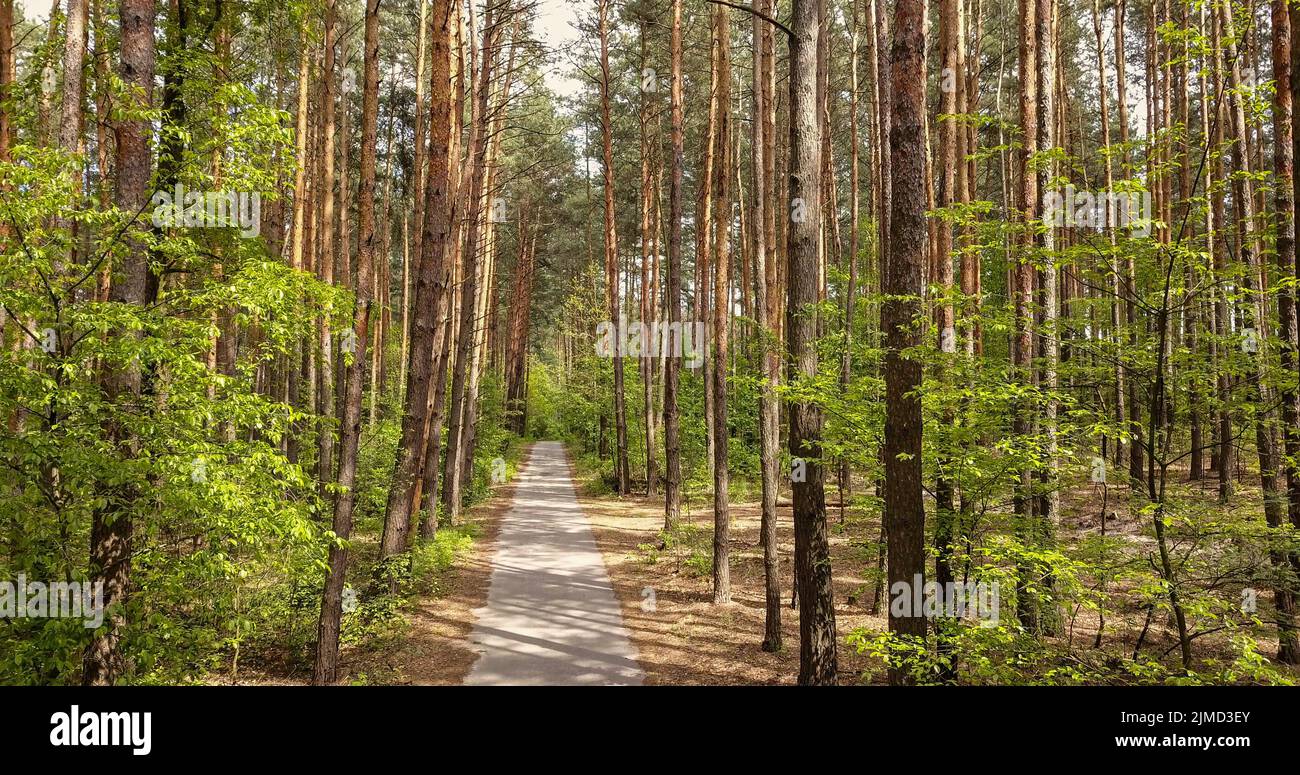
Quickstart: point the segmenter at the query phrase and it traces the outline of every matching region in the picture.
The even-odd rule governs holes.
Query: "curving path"
[[[564,449],[559,442],[538,442],[518,476],[511,508],[503,518],[492,567],[487,605],[479,610],[471,641],[481,655],[464,682],[468,685],[640,685],[643,676],[593,534],[577,500]]]

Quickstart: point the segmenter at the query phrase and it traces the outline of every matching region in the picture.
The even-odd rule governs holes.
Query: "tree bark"
[[[102,582],[107,625],[96,630],[84,652],[82,681],[84,685],[112,685],[123,675],[127,667],[119,646],[126,623],[125,609],[131,581],[135,502],[140,495],[136,484],[128,482],[110,486],[101,506],[93,512],[90,545],[90,578],[92,585]],[[146,207],[151,174],[150,127],[142,112],[152,108],[155,58],[155,6],[153,0],[121,0],[119,7],[121,37],[119,77],[139,96],[130,117],[116,122],[114,129],[117,153],[114,204],[122,213],[134,218]],[[110,285],[109,304],[132,306],[139,313],[151,302],[147,246],[128,229],[123,262]],[[106,365],[100,382],[107,402],[137,406],[142,392],[142,365],[136,358],[123,365]],[[139,454],[139,443],[127,426],[110,418],[104,428],[105,437],[117,451],[119,459],[128,460]],[[138,343],[143,334],[137,329],[118,329],[113,335]]]
[[[718,4],[714,10],[714,30],[716,82],[717,123],[715,136],[709,140],[716,143],[714,197],[712,226],[714,246],[713,277],[713,364],[712,376],[714,446],[713,486],[714,514],[713,558],[713,603],[718,604],[730,603],[729,528],[729,499],[727,389],[729,334],[731,305],[730,272],[730,225],[732,218],[730,195],[730,156],[729,143],[731,127],[730,92],[730,39],[729,10]]]
[[[365,13],[363,98],[362,103],[360,176],[358,195],[359,246],[352,334],[351,359],[345,370],[345,397],[341,419],[338,482],[340,490],[335,502],[332,530],[337,541],[329,547],[328,572],[323,592],[312,683],[316,685],[333,684],[338,678],[338,654],[344,584],[348,560],[348,542],[352,530],[358,448],[361,430],[362,395],[373,293],[373,266],[376,250],[374,202],[378,100],[379,16],[380,0],[367,0]]]
[[[615,345],[612,362],[614,379],[614,413],[616,438],[615,459],[615,476],[618,494],[623,495],[629,492],[630,469],[628,459],[628,438],[625,399],[624,372],[621,349],[618,345],[624,333],[620,324],[620,305],[618,251],[615,211],[612,126],[610,110],[609,21],[609,0],[598,0],[598,31],[600,42],[600,77],[602,144],[602,171],[604,195],[604,254],[606,298]]]
[[[682,470],[680,455],[678,393],[681,359],[682,229],[683,211],[684,129],[682,45],[682,0],[672,0],[672,16],[670,36],[670,62],[671,78],[670,97],[672,158],[671,162],[669,204],[668,275],[665,296],[670,332],[677,331],[676,344],[666,338],[663,347],[676,347],[665,361],[663,409],[665,458],[665,530],[672,530],[680,518],[681,504]]]
[[[885,341],[886,418],[884,435],[885,495],[890,593],[896,595],[895,585],[903,584],[910,594],[916,578],[924,574],[924,509],[922,497],[922,425],[919,389],[922,377],[921,363],[905,355],[903,351],[921,344],[916,322],[922,311],[928,233],[926,219],[924,114],[925,110],[925,56],[927,13],[922,0],[897,0],[894,21],[894,39],[891,54],[891,171],[893,178],[890,246],[883,279],[884,302],[881,307],[881,326]],[[927,625],[921,610],[898,616],[891,605],[889,625],[893,635],[924,640]],[[900,667],[890,669],[891,684],[909,683],[909,677]]]
[[[430,411],[430,387],[434,374],[434,356],[442,347],[443,327],[437,325],[447,308],[449,291],[449,256],[455,220],[455,200],[449,196],[449,156],[452,114],[450,48],[451,16],[448,4],[434,3],[430,22],[431,80],[429,112],[430,148],[422,252],[416,273],[411,351],[401,436],[387,503],[379,557],[384,560],[404,552],[413,512],[419,500],[427,419]],[[395,588],[395,579],[390,575],[390,588]]]
[[[820,201],[822,168],[816,72],[821,0],[794,0],[791,19],[790,113],[789,242],[787,253],[789,291],[786,310],[792,380],[811,380],[817,376],[816,352],[819,248],[821,224]],[[788,404],[790,452],[804,462],[804,476],[793,481],[793,514],[795,529],[795,557],[801,640],[799,683],[806,685],[835,684],[837,677],[835,618],[827,528],[821,441],[823,419],[820,407],[791,400]],[[900,9],[916,0],[900,0]]]

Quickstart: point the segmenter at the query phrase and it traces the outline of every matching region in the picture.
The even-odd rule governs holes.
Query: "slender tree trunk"
[[[1058,301],[1058,276],[1056,266],[1056,230],[1047,223],[1041,235],[1043,254],[1039,278],[1042,330],[1039,334],[1041,367],[1039,383],[1043,392],[1042,419],[1044,465],[1040,477],[1041,491],[1037,497],[1036,544],[1051,547],[1059,519],[1060,497],[1055,471],[1057,466],[1057,402],[1054,395],[1059,383],[1057,371],[1059,358]],[[1057,125],[1055,83],[1057,71],[1055,30],[1056,0],[1038,0],[1035,18],[1037,29],[1038,128],[1037,135],[1039,154],[1049,155],[1057,147],[1056,129]],[[1041,197],[1048,192],[1056,173],[1055,164],[1048,163],[1039,167],[1037,188]],[[1055,634],[1060,621],[1053,608],[1049,607],[1039,613],[1045,633]],[[1049,598],[1051,582],[1047,584]]]
[[[814,379],[818,371],[816,353],[819,245],[821,225],[820,201],[822,168],[816,71],[821,0],[794,0],[791,19],[790,113],[789,242],[787,253],[789,290],[786,311],[792,376],[797,379]],[[801,641],[799,684],[835,684],[837,677],[835,618],[826,516],[821,440],[823,419],[819,406],[792,400],[788,402],[790,454],[803,461],[803,476],[793,481],[793,515],[795,527],[795,557]],[[911,73],[920,82],[917,69]],[[900,9],[910,1],[901,0]]]
[[[718,4],[714,10],[714,39],[716,54],[715,62],[717,89],[714,96],[718,120],[715,136],[710,140],[716,142],[713,220],[712,224],[714,245],[713,278],[713,369],[712,373],[714,449],[713,603],[730,603],[729,530],[729,499],[727,391],[729,332],[731,307],[730,268],[730,225],[732,218],[730,195],[730,157],[729,142],[731,129],[730,90],[730,38],[729,9]]]
[[[681,358],[683,354],[681,329],[683,184],[684,148],[683,70],[682,63],[682,0],[672,0],[672,16],[670,38],[670,63],[671,77],[670,98],[672,158],[671,162],[669,206],[668,277],[665,300],[668,313],[670,335],[674,330],[678,339],[674,343],[666,339],[662,346],[670,348],[665,362],[663,403],[665,460],[665,530],[674,528],[681,514],[682,468],[680,454],[678,395]]]
[[[618,250],[615,213],[612,125],[610,111],[609,23],[609,0],[598,0],[598,31],[600,42],[602,157],[602,172],[604,184],[604,257],[607,307],[615,343],[622,342],[623,332],[620,323],[620,307]],[[616,438],[615,461],[615,474],[618,494],[623,495],[629,492],[630,471],[628,457],[628,439],[622,350],[616,345],[612,361],[614,376],[614,413]]]
[[[655,302],[656,284],[652,275],[652,254],[652,202],[655,194],[651,154],[650,123],[652,112],[651,95],[657,91],[658,81],[656,76],[649,84],[645,79],[646,74],[653,76],[653,70],[648,67],[648,42],[646,32],[646,21],[641,21],[639,31],[641,49],[640,56],[643,76],[639,110],[641,184],[640,197],[641,214],[640,225],[641,291],[640,317],[644,332],[655,318]],[[653,496],[658,488],[658,466],[656,448],[656,427],[654,405],[654,362],[653,351],[647,351],[648,342],[643,341],[640,362],[643,396],[644,435],[646,455],[646,496]]]
[[[467,234],[462,253],[462,273],[459,316],[456,328],[455,360],[452,372],[452,386],[442,500],[446,518],[453,521],[458,518],[462,504],[464,483],[461,477],[467,438],[467,390],[475,340],[475,314],[478,296],[479,259],[485,220],[491,215],[486,211],[488,152],[491,141],[488,130],[492,122],[489,113],[489,98],[496,44],[494,7],[489,7],[483,26],[483,43],[479,55],[481,59],[474,100],[475,104],[470,147],[470,185],[466,202],[469,208],[466,224]]]
[[[379,73],[379,0],[367,0],[365,13],[364,64],[358,223],[359,235],[356,298],[349,346],[342,348],[351,356],[345,371],[346,386],[341,425],[338,483],[340,490],[335,502],[332,533],[342,542],[349,540],[352,529],[358,449],[361,430],[362,393],[373,291],[373,266],[376,244],[374,200]],[[344,585],[348,559],[347,543],[335,543],[329,549],[327,578],[323,591],[315,662],[312,683],[318,685],[335,683],[338,676],[338,652]]]
[[[961,111],[960,91],[964,85],[964,66],[961,55],[963,0],[943,0],[940,5],[940,99],[939,112],[943,117],[939,129],[939,188],[938,207],[950,211],[958,201],[959,134],[964,133],[956,117]],[[941,220],[937,225],[935,255],[938,270],[933,280],[944,297],[935,310],[940,349],[943,354],[934,377],[942,383],[947,364],[956,353],[955,309],[951,300],[954,290],[953,253],[953,226],[951,221]],[[954,484],[944,470],[948,463],[943,460],[935,481],[935,526],[936,580],[942,590],[953,579],[951,560],[956,518]],[[953,424],[956,415],[951,411],[946,414],[946,423]]]
[[[1278,182],[1275,190],[1276,234],[1276,260],[1280,279],[1296,277],[1295,202],[1296,194],[1294,168],[1296,140],[1293,124],[1293,90],[1298,75],[1293,69],[1297,53],[1293,47],[1293,20],[1286,0],[1274,0],[1272,7],[1273,36],[1272,53],[1274,74],[1277,84],[1274,99],[1274,170]],[[1281,392],[1281,405],[1288,520],[1292,526],[1300,526],[1300,473],[1295,462],[1300,456],[1300,399],[1295,384],[1286,380]],[[1286,664],[1300,664],[1300,640],[1296,632],[1296,597],[1295,580],[1300,570],[1300,554],[1292,550],[1287,558],[1289,584],[1282,584],[1275,594],[1275,605],[1278,611],[1279,645],[1278,660]],[[1280,358],[1283,369],[1293,377],[1297,372],[1300,331],[1297,324],[1297,295],[1294,287],[1283,283],[1278,292],[1278,319]],[[1275,565],[1281,565],[1280,558],[1274,558]]]
[[[131,579],[136,500],[141,494],[129,483],[112,486],[104,495],[101,506],[93,512],[90,545],[90,582],[103,584],[103,605],[108,614],[107,626],[96,629],[84,653],[82,682],[86,685],[113,685],[128,668],[121,652],[121,640],[126,623],[125,612]],[[115,123],[114,130],[117,152],[114,203],[123,213],[140,213],[146,205],[151,174],[150,131],[144,112],[152,107],[155,58],[155,6],[153,0],[121,0],[119,7],[121,37],[119,75],[123,83],[137,91],[141,98],[128,117]],[[151,301],[147,246],[128,230],[123,261],[111,285],[109,303],[133,308],[140,313]],[[109,403],[125,402],[128,407],[140,405],[143,381],[141,363],[136,358],[122,366],[106,366],[100,382]],[[116,449],[119,459],[133,459],[139,452],[139,443],[128,426],[110,419],[104,429],[105,438]],[[142,335],[138,329],[123,328],[113,332],[116,337],[138,343]]]
[[[1032,337],[1034,277],[1032,259],[1035,243],[1032,226],[1037,210],[1037,180],[1029,160],[1038,146],[1037,131],[1038,112],[1036,0],[1020,0],[1019,34],[1021,86],[1020,109],[1023,143],[1020,155],[1019,208],[1024,227],[1013,269],[1014,319],[1012,357],[1015,378],[1026,386],[1032,382],[1033,341]],[[1021,470],[1013,499],[1018,533],[1027,546],[1036,544],[1032,511],[1031,470],[1026,467]],[[1039,626],[1036,599],[1032,592],[1034,567],[1027,564],[1020,567],[1017,582],[1017,615],[1022,625],[1031,632],[1037,632]],[[1014,409],[1012,431],[1015,438],[1026,439],[1032,431],[1036,406],[1022,398]]]
[[[773,33],[769,24],[756,16],[753,20],[754,58],[753,102],[754,112],[751,122],[751,147],[753,151],[753,238],[755,257],[755,317],[759,322],[759,345],[763,376],[759,405],[759,423],[762,495],[760,538],[763,550],[765,589],[765,622],[762,649],[775,654],[782,646],[779,553],[777,534],[777,501],[779,493],[779,400],[776,392],[780,376],[780,353],[776,342],[781,295],[776,284],[776,253],[769,240],[773,201],[771,178],[774,134],[774,85],[775,57]],[[758,11],[769,17],[773,12],[773,0],[759,0]]]
[[[321,78],[320,107],[322,131],[319,185],[321,189],[318,205],[318,253],[317,275],[324,284],[334,284],[334,228],[335,210],[334,187],[335,165],[335,95],[336,35],[337,21],[336,0],[325,0],[324,42],[324,63]],[[334,442],[333,417],[334,380],[332,335],[328,315],[321,315],[318,320],[318,362],[316,396],[316,412],[319,417],[317,436],[317,474],[322,495],[327,497],[326,484],[332,480]]]

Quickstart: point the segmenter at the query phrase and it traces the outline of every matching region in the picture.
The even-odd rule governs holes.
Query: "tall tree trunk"
[[[1293,20],[1286,0],[1274,0],[1272,7],[1273,36],[1272,55],[1276,88],[1274,100],[1274,169],[1277,181],[1275,192],[1275,209],[1277,221],[1276,258],[1280,280],[1294,278],[1296,274],[1295,199],[1296,194],[1294,168],[1296,140],[1293,124],[1293,89],[1297,79],[1293,63],[1297,53],[1293,48]],[[1300,526],[1300,473],[1295,462],[1300,456],[1300,398],[1294,383],[1284,379],[1281,394],[1281,405],[1288,520],[1292,526]],[[1300,640],[1296,632],[1296,591],[1294,583],[1300,569],[1300,554],[1292,550],[1287,558],[1290,582],[1275,592],[1275,605],[1278,611],[1279,645],[1278,660],[1286,664],[1300,664]],[[1295,287],[1282,282],[1278,292],[1278,334],[1281,365],[1288,374],[1294,376],[1297,370],[1300,338],[1297,322],[1297,296]],[[1274,563],[1281,566],[1280,558],[1275,558]]]
[[[86,685],[113,685],[127,669],[120,644],[126,622],[125,609],[131,581],[135,502],[140,495],[134,483],[113,485],[93,514],[90,544],[90,583],[103,583],[103,606],[108,615],[107,626],[96,629],[84,653],[82,682]],[[152,107],[155,58],[155,6],[153,0],[121,0],[119,7],[120,32],[120,80],[139,93],[140,99],[128,117],[115,123],[114,130],[117,153],[114,204],[122,213],[141,213],[147,201],[151,174],[150,129],[144,112]],[[151,302],[147,246],[128,229],[123,262],[112,280],[109,303],[130,306],[140,313]],[[109,403],[125,402],[129,407],[139,406],[142,389],[142,364],[135,358],[125,364],[106,364],[100,383]],[[133,459],[139,452],[139,443],[130,429],[118,420],[109,420],[103,431],[121,460]],[[137,345],[142,335],[139,329],[123,328],[112,333]]]
[[[412,236],[412,256],[421,256],[423,233],[423,213],[428,147],[425,99],[427,91],[426,64],[428,58],[429,14],[430,0],[417,0],[419,7],[415,73],[416,82],[415,95],[414,142],[410,205],[416,227]],[[402,338],[404,345],[408,342],[408,328],[411,300],[406,294],[407,287],[404,283],[402,301],[403,305],[402,320],[403,329]],[[404,348],[399,368],[399,384],[405,385],[405,370],[407,365]],[[404,276],[408,271],[404,264]]]
[[[13,37],[14,16],[13,11],[13,0],[0,0],[0,162],[9,162],[11,158],[11,151],[13,140],[12,106],[10,102],[10,91],[15,80],[16,60]],[[6,224],[0,227],[6,230],[10,227]]]
[[[682,57],[682,0],[672,0],[672,16],[670,38],[670,63],[671,77],[670,98],[672,158],[671,163],[669,204],[668,277],[665,298],[668,313],[670,337],[675,330],[677,339],[675,345],[666,338],[663,347],[674,346],[665,362],[663,407],[665,459],[665,529],[672,529],[681,515],[682,468],[680,451],[678,394],[682,347],[682,320],[681,298],[683,194],[684,144],[683,74]]]
[[[451,14],[448,4],[434,3],[430,21],[431,81],[429,111],[430,149],[423,230],[422,255],[418,257],[410,358],[401,433],[386,509],[379,556],[383,560],[399,555],[406,546],[413,510],[418,503],[422,478],[430,389],[434,374],[434,355],[442,349],[441,337],[445,329],[437,324],[446,312],[448,301],[450,241],[454,238],[455,202],[449,195],[449,172],[452,116],[450,43],[451,37]],[[390,588],[395,588],[396,578],[390,573]]]
[[[1036,541],[1037,545],[1050,546],[1054,538],[1054,529],[1059,519],[1060,497],[1055,472],[1057,465],[1057,403],[1054,394],[1058,386],[1059,335],[1058,326],[1058,280],[1055,251],[1055,230],[1047,223],[1041,235],[1043,254],[1039,278],[1042,330],[1039,335],[1039,353],[1041,361],[1040,388],[1043,392],[1042,420],[1044,465],[1040,475],[1041,491],[1037,497]],[[1056,148],[1056,108],[1055,81],[1057,72],[1055,32],[1056,0],[1038,0],[1036,13],[1038,101],[1037,130],[1038,152],[1046,156]],[[1055,165],[1050,163],[1039,166],[1037,187],[1040,197],[1046,194],[1056,174]],[[1042,626],[1047,634],[1055,634],[1059,619],[1050,607],[1040,612]]]
[[[643,75],[639,109],[640,158],[641,178],[640,195],[641,323],[645,332],[656,317],[655,297],[656,285],[651,263],[657,260],[657,255],[652,257],[652,206],[655,195],[651,153],[650,122],[652,114],[651,95],[657,92],[658,78],[648,66],[648,45],[646,21],[642,20],[639,26],[640,58]],[[643,341],[640,363],[643,396],[646,490],[648,496],[653,496],[658,488],[658,467],[656,447],[656,420],[654,408],[654,351],[647,349],[649,342]],[[648,74],[654,79],[649,82],[645,81]]]
[[[822,167],[816,72],[821,0],[794,0],[791,18],[790,112],[789,243],[787,254],[789,288],[786,311],[792,379],[810,380],[816,377],[818,362],[816,350],[819,246],[821,226],[820,200]],[[836,632],[826,513],[821,442],[823,423],[822,411],[816,404],[788,401],[789,445],[792,456],[803,460],[803,476],[793,481],[793,516],[795,528],[795,559],[801,642],[799,684],[834,684],[837,679]],[[910,0],[900,0],[899,8],[905,8]]]
[[[521,204],[518,236],[518,252],[507,327],[506,355],[504,359],[506,391],[506,427],[521,437],[526,431],[526,400],[527,396],[526,367],[531,311],[531,297],[535,272],[533,261],[538,225],[528,223],[526,208]]]
[[[886,298],[881,307],[881,328],[885,338],[886,422],[884,433],[885,498],[888,544],[890,594],[898,594],[895,585],[902,584],[909,595],[918,578],[924,574],[924,509],[922,497],[922,425],[919,389],[922,378],[921,364],[903,352],[921,344],[916,322],[922,311],[927,244],[926,203],[924,171],[925,57],[927,18],[925,3],[920,0],[897,0],[894,19],[894,39],[891,54],[891,171],[893,180],[890,245],[882,286]],[[889,625],[893,634],[919,640],[925,638],[926,622],[921,610],[898,616],[891,605]],[[892,684],[909,683],[907,674],[898,667],[889,672]]]
[[[483,43],[479,55],[481,59],[475,93],[469,162],[471,166],[470,185],[466,202],[469,208],[466,223],[467,234],[462,251],[463,274],[460,284],[460,307],[456,330],[455,359],[452,371],[452,385],[442,503],[446,518],[453,521],[458,518],[462,504],[464,483],[461,474],[466,454],[467,428],[468,385],[474,351],[480,251],[482,247],[485,221],[491,215],[487,211],[488,150],[491,143],[489,107],[493,67],[496,55],[495,7],[489,7],[483,25]]]
[[[317,275],[324,284],[334,284],[334,227],[335,211],[334,188],[335,162],[335,87],[337,0],[325,0],[324,35],[323,43],[324,61],[321,79],[320,108],[322,131],[319,184],[321,188],[317,221],[318,260]],[[334,396],[333,344],[328,315],[321,315],[318,320],[318,361],[316,396],[316,412],[319,417],[317,436],[317,472],[322,496],[327,496],[326,486],[332,479],[334,436],[332,424]]]
[[[759,322],[759,343],[763,380],[759,401],[759,424],[762,498],[760,534],[763,551],[765,587],[765,622],[762,649],[772,653],[780,652],[782,645],[779,553],[777,534],[777,501],[779,493],[779,406],[777,392],[780,376],[780,355],[777,341],[781,294],[776,282],[776,252],[770,240],[774,205],[771,174],[773,170],[775,49],[772,29],[767,22],[755,15],[753,22],[754,55],[753,114],[751,122],[751,147],[753,151],[753,238],[755,257],[755,317]],[[758,0],[759,13],[772,16],[774,0]]]
[[[847,285],[844,292],[843,310],[843,351],[841,355],[840,388],[842,399],[846,401],[852,374],[853,325],[856,308],[860,223],[859,114],[859,61],[860,39],[858,0],[852,0],[850,7],[849,35],[850,39],[850,103],[849,112],[850,162],[849,166],[850,186],[850,220],[849,249],[847,261]],[[843,455],[839,464],[840,521],[844,521],[851,484],[851,470],[849,456]]]
[[[1032,259],[1036,243],[1032,227],[1037,210],[1037,181],[1030,160],[1038,146],[1037,133],[1038,109],[1036,0],[1020,0],[1020,115],[1023,137],[1020,155],[1019,208],[1024,227],[1013,269],[1014,323],[1012,349],[1012,362],[1015,379],[1026,386],[1032,382],[1034,273]],[[1035,544],[1031,471],[1026,465],[1018,474],[1018,482],[1013,495],[1017,533],[1028,547]],[[1038,614],[1032,579],[1035,568],[1026,563],[1019,570],[1017,581],[1017,615],[1022,625],[1033,633],[1038,631]],[[1026,439],[1032,432],[1036,407],[1027,399],[1021,399],[1014,409],[1012,432],[1017,439]]]
[[[348,558],[347,542],[352,530],[358,450],[361,428],[362,395],[373,293],[373,266],[376,244],[374,200],[379,73],[379,0],[367,0],[365,15],[364,62],[358,219],[359,245],[351,346],[343,348],[352,355],[345,371],[346,387],[341,422],[338,481],[339,489],[333,517],[333,532],[338,541],[329,547],[328,572],[323,592],[312,683],[317,685],[332,684],[337,680],[339,636],[342,612],[342,598]]]
[[[618,250],[614,203],[613,137],[610,110],[609,23],[609,0],[598,0],[598,31],[600,42],[600,78],[602,143],[602,170],[604,194],[604,258],[607,307],[615,343],[621,342],[623,334],[620,324],[620,307]],[[615,345],[613,358],[614,390],[614,412],[616,439],[615,458],[615,475],[618,493],[622,495],[629,492],[630,471],[628,457],[628,440],[623,365],[621,348]]]
[[[940,99],[939,112],[942,117],[939,129],[939,207],[949,212],[959,200],[957,194],[959,165],[964,169],[965,165],[959,157],[959,135],[965,132],[956,119],[962,109],[959,91],[964,90],[964,64],[961,57],[962,39],[962,0],[943,0],[940,4]],[[935,254],[938,270],[932,282],[940,287],[943,299],[936,307],[935,312],[941,356],[935,377],[942,384],[947,363],[956,352],[955,310],[951,300],[954,291],[953,252],[953,223],[947,219],[937,223]],[[935,482],[935,526],[936,580],[940,587],[953,580],[951,560],[956,518],[954,484],[945,471],[947,459],[940,463]],[[955,414],[949,410],[944,419],[948,425],[955,421]]]
[[[731,305],[730,272],[730,227],[732,216],[730,197],[730,81],[730,37],[729,12],[726,6],[716,5],[714,11],[714,30],[716,82],[718,86],[714,96],[718,118],[715,136],[709,140],[716,143],[714,197],[712,226],[714,245],[713,278],[713,366],[711,387],[714,398],[713,424],[714,434],[714,470],[713,603],[730,603],[729,542],[729,503],[727,389],[729,334]]]
[[[1126,25],[1126,0],[1115,0],[1115,66],[1117,90],[1116,110],[1121,148],[1121,172],[1126,179],[1130,176],[1129,125],[1128,116],[1125,33]],[[1127,393],[1126,402],[1129,414],[1129,435],[1132,440],[1128,446],[1129,474],[1131,485],[1140,491],[1145,469],[1143,459],[1141,409],[1136,381],[1126,368],[1124,378]],[[1130,350],[1137,350],[1137,321],[1135,269],[1132,251],[1124,251],[1124,323],[1128,331],[1128,342]]]
[[[491,307],[490,297],[495,293],[498,244],[496,229],[497,216],[501,215],[496,206],[496,174],[508,108],[523,17],[519,16],[505,62],[491,119],[484,188],[485,200],[493,203],[492,216],[484,220],[485,260],[481,268],[475,305],[473,353],[465,397],[462,438],[460,449],[460,464],[459,483],[472,482],[472,468],[478,417],[479,390],[483,371],[486,365],[489,327],[486,323]]]

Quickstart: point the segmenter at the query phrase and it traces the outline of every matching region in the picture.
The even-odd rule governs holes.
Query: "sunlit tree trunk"
[[[730,603],[729,530],[730,526],[729,499],[727,392],[729,333],[731,310],[730,265],[730,226],[732,218],[730,195],[730,152],[729,145],[731,126],[730,89],[730,37],[729,12],[726,6],[716,5],[714,12],[714,40],[716,51],[715,62],[717,89],[714,96],[718,121],[713,140],[716,144],[713,218],[712,223],[714,246],[713,277],[713,368],[712,375],[714,446],[714,470],[713,603]]]
[[[429,394],[434,372],[434,355],[443,348],[439,337],[446,329],[438,325],[448,303],[449,265],[455,220],[454,200],[449,196],[449,174],[452,114],[450,48],[451,20],[449,6],[435,2],[430,22],[431,82],[429,110],[430,146],[422,254],[417,260],[411,350],[401,434],[386,509],[380,548],[380,560],[395,556],[405,549],[413,512],[419,500],[427,417],[430,410]]]
[[[683,186],[684,154],[684,123],[682,51],[682,0],[672,0],[670,43],[670,64],[671,76],[670,97],[672,158],[670,164],[668,274],[665,298],[670,327],[681,327]],[[672,529],[680,517],[682,478],[680,451],[678,395],[681,359],[681,352],[671,351],[665,363],[663,401],[665,461],[665,529]],[[681,336],[679,332],[676,343],[665,341],[662,346],[681,348]]]
[[[344,374],[346,382],[339,448],[338,493],[333,516],[333,533],[341,541],[348,541],[352,530],[358,450],[361,431],[362,396],[373,291],[373,266],[377,240],[374,208],[379,72],[379,0],[367,0],[365,13],[363,94],[362,101],[358,228],[359,234],[357,277],[352,331],[349,338],[355,346],[343,349],[351,355]],[[347,543],[334,543],[329,548],[328,571],[322,597],[312,683],[318,685],[334,683],[337,679],[339,635],[342,612],[342,597],[348,560]]]
[[[600,72],[602,159],[602,169],[604,196],[604,253],[606,300],[614,342],[619,343],[624,333],[619,321],[620,309],[618,249],[615,213],[612,122],[610,115],[609,16],[609,0],[598,0],[598,31],[600,42]],[[617,492],[621,495],[629,492],[630,469],[628,459],[628,439],[623,366],[621,348],[615,345],[612,361],[614,377],[614,413],[616,438],[615,457],[615,473]]]
[[[816,353],[819,245],[821,226],[821,152],[816,71],[821,0],[794,0],[791,13],[790,120],[789,234],[787,255],[789,288],[786,311],[792,379],[808,380],[816,377],[818,364]],[[821,449],[823,419],[820,407],[791,400],[787,406],[789,421],[789,447],[792,455],[802,461],[803,475],[793,481],[793,515],[795,530],[795,557],[801,639],[799,684],[834,684],[837,679],[836,636],[824,486],[825,474]],[[919,69],[911,72],[921,90]],[[910,0],[901,0],[899,8],[907,8]]]

